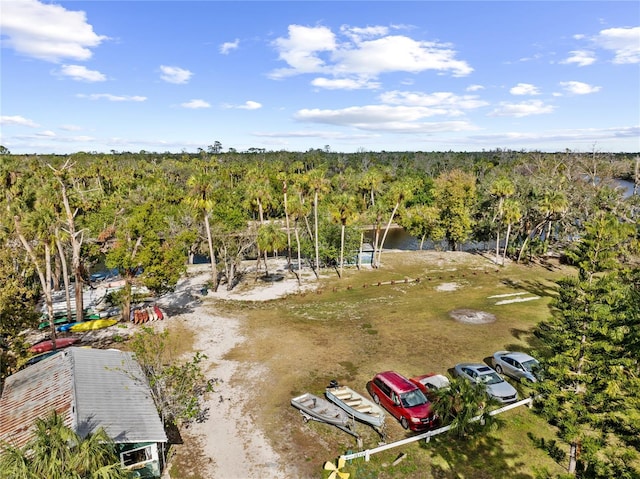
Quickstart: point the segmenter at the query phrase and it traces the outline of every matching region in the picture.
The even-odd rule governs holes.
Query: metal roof
[[[17,446],[22,446],[30,439],[33,424],[36,418],[45,418],[53,409],[63,416],[65,423],[83,437],[101,427],[117,443],[154,442],[166,442],[167,438],[153,401],[146,378],[140,366],[135,360],[132,353],[115,350],[105,350],[75,347],[69,348],[24,369],[6,379],[0,403],[0,440],[6,440]]]

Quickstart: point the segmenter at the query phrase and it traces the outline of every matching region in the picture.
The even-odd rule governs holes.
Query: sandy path
[[[218,383],[204,405],[208,410],[208,417],[204,422],[191,424],[187,433],[200,439],[203,454],[210,464],[207,471],[199,471],[203,478],[245,479],[286,476],[291,474],[291,466],[287,464],[287,472],[280,457],[272,448],[263,432],[254,426],[251,415],[247,414],[251,392],[232,385],[234,376],[239,373],[244,378],[262,374],[265,366],[240,363],[225,359],[225,355],[246,339],[240,334],[240,320],[220,316],[215,313],[215,299],[251,300],[255,301],[271,299],[298,291],[299,287],[295,279],[289,277],[274,283],[258,284],[249,290],[209,292],[202,300],[193,297],[193,292],[198,293],[200,287],[209,277],[203,266],[191,268],[188,275],[178,283],[175,293],[162,298],[158,302],[163,309],[177,313],[169,316],[168,323],[180,320],[198,333],[195,349],[208,356],[202,366],[208,379],[217,379]],[[167,467],[164,478],[169,478]]]

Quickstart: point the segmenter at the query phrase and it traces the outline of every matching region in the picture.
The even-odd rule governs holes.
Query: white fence
[[[367,462],[369,461],[371,455],[380,452],[416,441],[424,438],[428,443],[431,437],[441,434],[450,430],[451,426],[449,425],[398,441],[380,446],[375,448],[340,456],[341,459],[349,460],[364,457]],[[490,415],[493,416],[520,406],[528,405],[530,408],[533,400],[531,397],[523,400],[516,402],[495,410],[489,412]],[[479,421],[482,416],[476,416],[469,421],[472,422]]]

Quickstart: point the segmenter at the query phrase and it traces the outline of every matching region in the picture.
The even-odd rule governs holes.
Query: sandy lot
[[[255,282],[252,278],[229,293],[224,287],[215,293],[210,291],[203,297],[201,287],[209,278],[210,274],[206,265],[198,265],[190,268],[186,276],[178,284],[174,293],[159,299],[158,304],[169,316],[164,325],[170,327],[171,323],[181,321],[197,332],[197,341],[194,349],[205,354],[207,358],[203,365],[208,379],[218,379],[214,392],[210,394],[205,405],[208,410],[208,417],[204,422],[192,424],[186,433],[201,444],[205,461],[209,464],[208,470],[199,472],[203,478],[247,479],[271,477],[293,477],[290,464],[286,470],[278,455],[271,447],[263,432],[254,427],[250,416],[246,414],[249,398],[247,392],[231,385],[233,376],[241,372],[243,376],[250,374],[260,375],[264,365],[241,365],[234,361],[225,359],[226,354],[245,339],[239,332],[239,320],[216,314],[215,301],[227,299],[253,301],[269,300],[302,290],[294,276],[283,272],[283,265],[274,265],[274,271],[284,277],[277,282]],[[314,282],[310,276],[303,279],[302,289],[314,288]],[[169,478],[167,467],[164,478]]]

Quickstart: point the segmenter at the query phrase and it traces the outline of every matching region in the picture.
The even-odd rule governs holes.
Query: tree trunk
[[[300,241],[297,223],[297,220],[294,226],[294,227],[297,249],[297,253],[298,271],[296,275],[299,287],[300,286],[301,286],[300,274],[301,274],[302,267],[300,245]]]
[[[315,229],[314,233],[315,251],[315,266],[319,273],[319,250],[318,227],[318,192],[316,191],[314,195],[314,223]]]
[[[343,223],[341,226],[341,242],[340,257],[339,278],[342,279],[343,275],[343,266],[344,248],[345,226]]]
[[[125,284],[123,290],[124,293],[122,297],[122,314],[125,321],[129,320],[131,316],[131,309],[132,291],[131,276],[127,270],[124,275]]]
[[[636,156],[635,159],[634,180],[634,182],[633,195],[637,195],[640,190],[640,156]]]
[[[397,202],[393,210],[390,218],[385,229],[385,231],[381,242],[377,260],[378,266],[381,264],[381,258],[382,252],[386,238],[394,217],[400,204],[401,203]]]
[[[212,288],[213,292],[217,291],[218,285],[218,280],[217,265],[213,245],[212,238],[208,216],[208,212],[205,211],[204,214],[205,228],[206,228],[208,244],[209,251],[211,264],[211,272]]]
[[[55,242],[57,249],[60,262],[62,269],[62,273],[64,284],[65,295],[67,310],[67,318],[69,322],[71,322],[73,314],[71,310],[70,289],[68,270],[63,247],[57,232],[56,233]],[[78,319],[79,322],[83,319]]]
[[[505,240],[505,244],[503,254],[502,264],[504,265],[505,264],[507,251],[509,240],[512,225],[509,223],[507,227],[507,230]]]
[[[56,329],[54,317],[53,302],[52,298],[51,285],[52,276],[51,265],[51,254],[49,245],[45,243],[45,261],[46,281],[47,287],[45,291],[45,298],[49,319],[49,323],[51,334],[52,350],[56,351]]]
[[[372,267],[376,268],[378,267],[376,259],[376,257],[378,250],[379,240],[380,226],[379,219],[376,220],[375,230],[374,241],[372,257]]]
[[[288,210],[287,183],[283,182],[284,203],[285,219],[285,223],[287,234],[287,265],[289,266],[291,263],[291,241],[290,220]]]
[[[310,240],[312,240],[313,236],[309,222],[307,217],[306,216],[304,217],[305,221],[306,227]],[[313,271],[317,280],[319,277],[318,271],[317,267],[312,267],[312,271]],[[300,246],[298,243],[298,248],[299,250]]]
[[[521,247],[517,258],[516,263],[519,263],[521,259],[523,253],[529,240],[535,233],[544,223],[546,220],[541,221],[543,222],[538,223],[535,227],[530,230],[525,238]]]
[[[498,227],[496,234],[496,252],[495,263],[498,264],[499,264],[499,260],[500,256],[499,251],[499,243],[500,237],[499,233],[499,229]]]
[[[18,237],[26,251],[34,267],[39,278],[45,299],[46,307],[51,329],[51,339],[55,350],[56,344],[56,333],[54,321],[53,300],[51,286],[51,279],[50,250],[49,245],[45,243],[45,272],[43,272],[33,249],[22,233],[19,217],[14,216],[14,223]]]
[[[569,457],[568,472],[575,475],[576,471],[577,457],[577,443],[576,441],[572,441],[570,445],[570,452]]]
[[[65,184],[60,178],[61,192],[67,220],[68,231],[72,248],[72,266],[75,282],[76,318],[82,318],[84,313],[83,292],[84,279],[82,273],[81,248],[83,241],[83,231],[75,231],[75,225],[74,214],[71,210],[67,193],[67,189]],[[63,169],[69,165],[66,163]]]
[[[361,268],[363,247],[364,235],[364,230],[361,230],[360,244],[359,248],[359,252],[358,256],[357,265],[358,270],[362,269]]]

